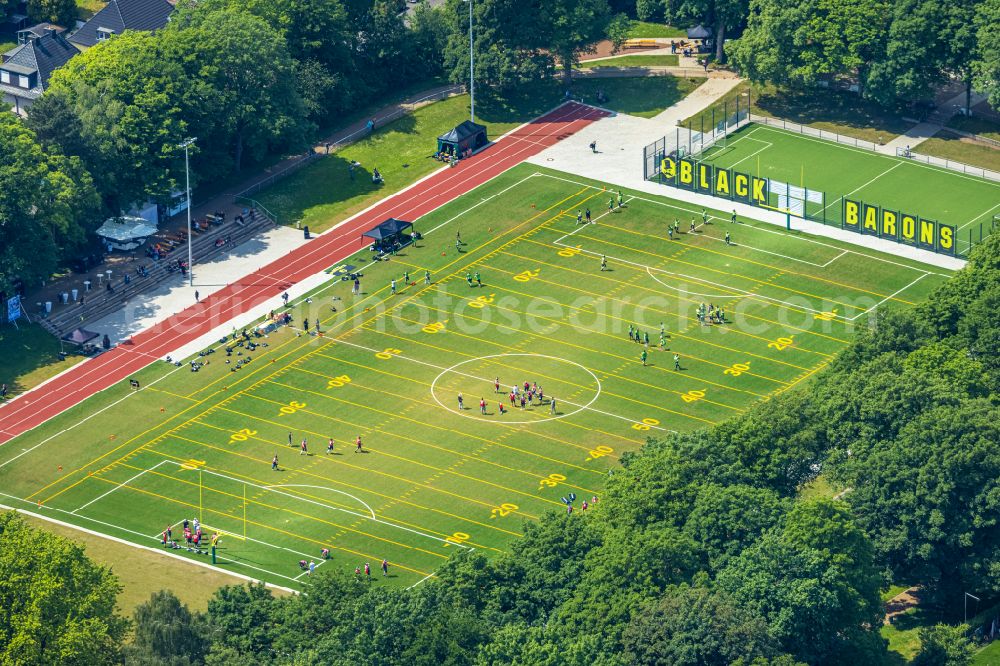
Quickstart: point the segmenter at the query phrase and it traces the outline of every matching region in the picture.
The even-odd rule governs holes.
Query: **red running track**
[[[373,207],[274,262],[220,290],[200,302],[137,334],[130,340],[95,358],[81,363],[43,386],[19,396],[0,409],[0,445],[83,401],[88,397],[126,378],[169,353],[207,333],[228,320],[257,306],[301,280],[316,274],[368,245],[359,238],[362,232],[389,217],[413,220],[466,193],[607,114],[601,110],[570,102],[522,127],[456,167],[439,171],[408,189],[384,200]]]

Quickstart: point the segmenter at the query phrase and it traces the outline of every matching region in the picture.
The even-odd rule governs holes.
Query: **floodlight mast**
[[[463,0],[463,2],[467,2],[469,6],[469,33],[470,55],[470,83],[469,87],[470,93],[470,120],[475,123],[474,79],[474,53],[473,30],[473,0]]]
[[[188,266],[189,286],[193,287],[192,237],[191,196],[189,170],[189,147],[194,144],[197,139],[192,137],[184,140],[178,147],[183,148],[185,155],[186,195],[188,246]]]

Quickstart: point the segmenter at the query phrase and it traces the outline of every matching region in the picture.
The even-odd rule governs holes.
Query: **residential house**
[[[78,52],[62,35],[58,26],[37,26],[18,32],[19,45],[0,56],[0,97],[3,101],[12,105],[15,113],[23,116],[33,101],[42,95],[53,72],[74,57]]]
[[[146,31],[156,31],[166,26],[174,6],[166,0],[112,0],[91,18],[70,37],[69,41],[81,51],[93,46],[127,30]]]

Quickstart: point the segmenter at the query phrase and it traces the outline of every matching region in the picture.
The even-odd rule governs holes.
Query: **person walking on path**
[[[199,291],[196,290],[194,293],[195,298],[196,302],[200,302],[200,296]]]

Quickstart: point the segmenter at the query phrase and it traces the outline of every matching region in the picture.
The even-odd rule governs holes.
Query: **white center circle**
[[[566,413],[528,420],[510,420],[503,418],[501,422],[505,424],[534,424],[568,417],[576,414],[588,408],[597,400],[601,393],[601,382],[593,372],[581,364],[561,358],[542,354],[530,353],[504,353],[468,359],[441,371],[432,382],[430,389],[433,399],[442,407],[448,411],[466,418],[482,420],[482,416],[479,412],[467,414],[447,406],[437,397],[436,390],[438,381],[448,374],[456,374],[488,384],[492,384],[494,380],[484,378],[457,370],[463,366],[473,363],[499,358],[514,357],[526,357],[543,358],[577,367],[587,373],[594,381],[596,389],[592,398],[584,404],[578,405],[573,405],[574,409]],[[557,403],[562,402],[567,405],[571,404],[556,397]]]

